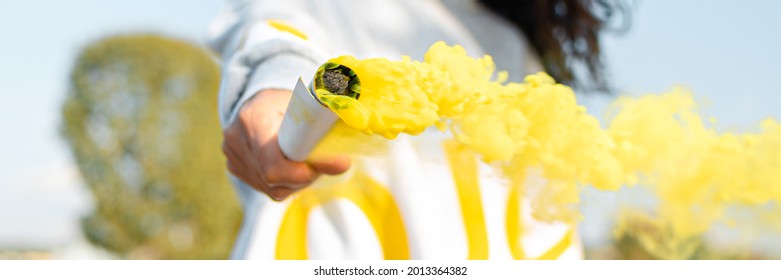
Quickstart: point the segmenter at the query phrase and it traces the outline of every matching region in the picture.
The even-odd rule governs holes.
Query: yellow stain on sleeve
[[[390,192],[384,187],[364,174],[358,173],[349,181],[343,184],[326,187],[304,189],[291,203],[285,214],[278,234],[276,252],[276,259],[287,260],[299,260],[308,259],[306,233],[309,214],[314,208],[337,199],[346,199],[352,202],[365,214],[376,234],[383,252],[384,260],[402,260],[410,258],[409,247],[406,230],[399,210]]]
[[[574,229],[570,229],[559,242],[552,247],[547,251],[540,256],[535,259],[539,260],[554,260],[559,258],[571,245],[574,233]]]
[[[523,225],[521,209],[522,185],[516,183],[511,185],[508,197],[508,203],[506,211],[506,226],[507,238],[512,257],[517,260],[527,259],[522,243],[523,229]],[[542,260],[553,260],[557,259],[571,246],[574,232],[574,225],[558,242],[541,255],[533,259]]]
[[[522,224],[520,212],[520,200],[521,194],[519,185],[515,185],[511,187],[508,198],[508,205],[506,211],[506,224],[507,238],[511,253],[514,259],[521,260],[526,258],[521,241],[522,233]]]
[[[272,27],[282,32],[286,32],[291,34],[304,40],[308,40],[308,36],[303,32],[289,24],[284,21],[275,19],[271,19],[266,22]]]
[[[443,142],[448,159],[457,191],[466,232],[468,243],[468,259],[473,260],[481,260],[488,259],[489,253],[489,246],[486,229],[485,220],[483,212],[481,196],[479,188],[478,167],[476,156],[464,145],[452,140]]]

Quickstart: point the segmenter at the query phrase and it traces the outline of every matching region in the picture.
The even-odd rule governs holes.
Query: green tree
[[[210,259],[227,257],[240,223],[240,209],[224,168],[225,160],[220,151],[222,136],[217,114],[216,95],[219,82],[219,68],[206,51],[189,43],[153,35],[130,35],[106,38],[87,46],[80,54],[71,73],[69,92],[62,108],[63,120],[62,133],[71,148],[82,176],[93,195],[95,203],[94,211],[82,219],[82,230],[90,242],[126,258]]]

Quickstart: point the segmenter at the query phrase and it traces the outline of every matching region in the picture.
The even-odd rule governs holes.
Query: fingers
[[[295,192],[311,184],[320,174],[316,169],[305,163],[291,161],[283,155],[278,145],[278,141],[276,135],[264,142],[248,140],[247,135],[233,125],[225,131],[225,140],[223,144],[223,152],[228,160],[228,168],[230,172],[255,189],[264,193],[273,199],[278,201],[283,200]]]
[[[249,185],[259,190],[264,189],[263,186],[262,180],[257,174],[253,172],[249,172],[247,169],[249,165],[238,155],[242,154],[235,152],[225,141],[223,144],[223,152],[227,158],[227,166],[229,171],[236,176]]]
[[[291,161],[284,156],[279,146],[277,134],[292,92],[288,91],[275,91],[265,90],[258,93],[247,102],[243,104],[235,120],[224,132],[223,154],[228,158],[228,170],[246,183],[276,200],[282,200],[299,190],[311,184],[321,173],[333,175],[345,172],[350,167],[350,159],[346,157],[338,157],[315,161],[309,164]]]
[[[268,182],[261,175],[262,173],[255,170],[250,170],[255,164],[247,164],[245,160],[252,160],[252,157],[245,158],[240,156],[242,154],[248,154],[235,152],[227,143],[223,143],[223,151],[228,158],[227,167],[230,172],[255,189],[267,195],[271,198],[277,201],[283,200],[296,191],[298,189],[290,188],[282,184],[273,185]]]
[[[276,134],[267,142],[258,146],[253,149],[256,158],[262,162],[261,167],[261,175],[269,186],[274,187],[278,187],[282,186],[294,189],[300,189],[312,183],[319,175],[317,171],[306,163],[292,161],[286,158],[279,147]]]
[[[228,167],[229,171],[241,179],[246,183],[260,190],[261,185],[263,185],[262,179],[257,172],[253,172],[252,167],[256,165],[256,163],[253,159],[243,156],[251,152],[246,142],[247,135],[240,129],[240,126],[233,124],[224,132],[223,152],[226,156],[228,161]]]

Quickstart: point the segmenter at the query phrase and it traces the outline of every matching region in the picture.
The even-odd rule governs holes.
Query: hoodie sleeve
[[[233,120],[242,104],[248,100],[258,91],[266,89],[283,89],[292,90],[298,78],[302,77],[306,80],[314,75],[317,67],[327,59],[326,52],[318,47],[317,36],[323,33],[315,15],[310,14],[307,1],[253,1],[241,0],[229,2],[212,22],[208,31],[208,43],[222,58],[222,79],[219,91],[219,113],[222,126],[227,127]]]

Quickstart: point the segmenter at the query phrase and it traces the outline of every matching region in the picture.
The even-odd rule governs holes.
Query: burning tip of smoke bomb
[[[314,88],[319,97],[323,95],[332,95],[347,96],[357,100],[360,96],[360,81],[354,71],[348,67],[337,63],[327,62],[318,68],[314,81]]]

